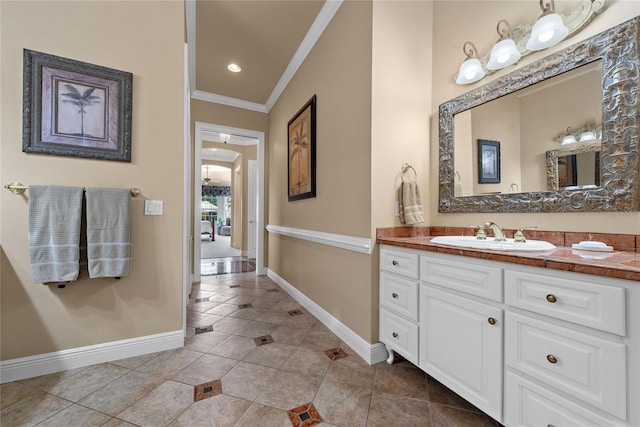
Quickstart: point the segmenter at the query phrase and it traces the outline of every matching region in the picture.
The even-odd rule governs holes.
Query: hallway
[[[191,426],[258,426],[262,427],[309,426],[485,426],[498,427],[497,423],[409,363],[368,365],[336,336],[267,277],[248,273],[205,276],[202,283],[193,287],[187,314],[188,337],[184,348],[136,357],[4,384],[0,387],[1,397],[0,423],[4,426]]]

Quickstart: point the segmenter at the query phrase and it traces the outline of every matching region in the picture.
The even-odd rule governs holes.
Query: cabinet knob
[[[398,334],[397,332],[393,332],[392,335],[394,338],[398,338]]]
[[[392,265],[397,266],[398,266],[399,262],[398,264],[398,261],[394,260],[392,261]]]
[[[395,299],[399,298],[398,297],[398,294],[396,293],[392,293],[392,297]]]
[[[558,362],[558,360],[554,355],[550,354],[546,356],[547,360],[551,363],[554,364]]]
[[[546,297],[546,300],[551,303],[553,303],[557,302],[557,300],[556,296],[552,294],[548,294]]]
[[[491,325],[495,325],[496,321],[494,318],[490,317],[488,319],[488,323]]]

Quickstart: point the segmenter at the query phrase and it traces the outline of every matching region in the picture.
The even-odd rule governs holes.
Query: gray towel
[[[87,208],[87,243],[88,265],[89,274],[91,278],[106,277],[121,277],[128,276],[131,257],[130,226],[130,189],[98,188],[88,188],[86,192]]]
[[[424,214],[417,184],[416,182],[403,182],[401,188],[402,200],[401,204],[403,208],[404,224],[410,225],[424,222]],[[401,223],[403,218],[401,215]]]
[[[79,250],[83,191],[83,187],[47,186],[31,185],[29,189],[28,214],[28,237],[32,279],[33,283],[62,282],[74,281],[78,278],[79,270]]]

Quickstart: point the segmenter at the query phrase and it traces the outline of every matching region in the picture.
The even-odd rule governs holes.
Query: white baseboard
[[[0,361],[0,383],[4,383],[18,380],[92,365],[141,355],[149,353],[168,350],[183,347],[184,343],[184,335],[182,330],[117,341],[37,355],[4,361]]]
[[[388,354],[385,346],[381,343],[371,344],[357,334],[289,283],[272,270],[267,268],[267,275],[275,282],[279,285],[292,297],[336,335],[341,339],[361,357],[369,364],[374,364],[386,360]]]

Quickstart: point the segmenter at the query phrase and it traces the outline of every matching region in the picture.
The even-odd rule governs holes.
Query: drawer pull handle
[[[398,261],[394,260],[392,261],[392,265],[397,266],[399,265]]]
[[[550,363],[554,364],[558,362],[558,359],[553,355],[550,354],[546,356],[547,359]]]
[[[392,297],[395,299],[399,298],[398,297],[398,294],[396,293],[392,293]]]
[[[397,332],[393,332],[392,335],[394,338],[398,338],[398,334]]]
[[[488,322],[490,325],[494,325],[496,324],[496,320],[494,318],[490,317],[488,318]]]
[[[546,297],[546,299],[549,303],[553,303],[557,302],[557,300],[556,296],[552,294],[548,294]]]

